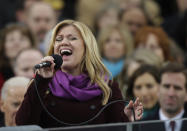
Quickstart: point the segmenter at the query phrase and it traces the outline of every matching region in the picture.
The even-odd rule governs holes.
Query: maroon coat
[[[64,122],[73,124],[78,123],[80,123],[88,120],[95,116],[101,109],[103,107],[101,103],[102,99],[102,96],[99,96],[92,99],[84,102],[80,102],[76,100],[71,100],[57,97],[52,94],[49,89],[48,84],[51,80],[51,78],[45,79],[38,75],[36,77],[38,91],[45,106],[50,113],[58,119]],[[16,115],[16,124],[19,125],[29,125],[33,124],[38,125],[44,128],[57,127],[67,126],[56,121],[45,111],[41,104],[38,96],[36,90],[34,82],[32,82],[29,87],[22,104]],[[119,102],[109,106],[95,119],[88,123],[86,124],[101,124],[106,123],[123,122],[127,122],[128,120],[127,116],[125,115],[123,110],[124,108],[124,104],[123,102]],[[122,96],[117,83],[112,83],[114,84],[109,84],[112,90],[112,94],[110,99],[109,102],[115,100],[123,99],[122,98]]]

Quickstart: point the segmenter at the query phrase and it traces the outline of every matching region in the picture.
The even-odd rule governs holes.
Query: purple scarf
[[[69,99],[74,99],[80,101],[85,101],[93,98],[97,96],[101,95],[102,91],[101,90],[97,84],[92,84],[90,83],[90,79],[87,74],[82,74],[78,76],[73,76],[64,72],[63,72],[60,70],[58,70],[54,76],[52,80],[49,84],[49,86],[51,90],[53,95],[56,96]]]

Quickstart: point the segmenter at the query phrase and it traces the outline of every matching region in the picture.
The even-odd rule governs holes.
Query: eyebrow
[[[74,36],[78,37],[78,35],[74,34],[68,34],[67,37]],[[55,37],[59,37],[64,35],[58,35]]]

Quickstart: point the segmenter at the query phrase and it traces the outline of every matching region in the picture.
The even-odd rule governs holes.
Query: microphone
[[[63,62],[62,57],[60,55],[54,54],[52,56],[54,59],[55,66],[54,69],[56,70],[60,68]],[[45,62],[43,62],[34,66],[35,69],[39,69],[45,67],[50,67],[51,66],[51,62],[47,61]]]

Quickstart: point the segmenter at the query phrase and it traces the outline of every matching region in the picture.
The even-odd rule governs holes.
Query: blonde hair
[[[103,99],[102,103],[103,105],[107,103],[110,95],[111,93],[111,91],[108,85],[109,77],[109,73],[108,71],[102,62],[100,57],[98,49],[96,40],[94,36],[88,27],[84,24],[80,22],[72,20],[64,20],[56,25],[54,29],[53,28],[52,36],[50,44],[50,49],[49,47],[48,55],[52,55],[54,52],[54,47],[55,39],[57,34],[60,29],[66,26],[72,26],[76,28],[80,33],[82,36],[84,42],[85,50],[85,55],[83,60],[81,64],[81,72],[87,71],[92,83],[97,83],[103,92]]]
[[[120,26],[118,25],[111,26],[113,25],[109,26],[103,29],[99,32],[98,41],[100,53],[103,58],[104,43],[105,44],[107,39],[109,38],[111,33],[115,30],[121,35],[122,40],[125,45],[124,52],[125,52],[125,56],[127,56],[132,53],[134,46],[133,40],[132,36],[129,31],[126,27],[121,25]]]
[[[155,1],[151,0],[145,0],[141,1],[143,2],[143,7],[146,14],[150,21],[156,26],[160,26],[160,25],[163,21],[163,19],[160,14],[161,14],[161,11],[159,6]]]

